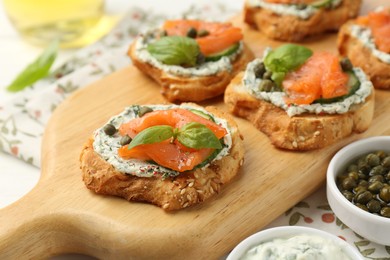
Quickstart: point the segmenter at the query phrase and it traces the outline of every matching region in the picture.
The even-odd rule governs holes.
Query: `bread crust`
[[[124,198],[129,201],[147,202],[158,206],[168,211],[181,209],[198,204],[217,194],[225,184],[229,183],[238,173],[244,159],[244,151],[243,138],[238,129],[237,125],[230,115],[214,107],[206,107],[206,109],[217,117],[226,119],[231,130],[232,136],[232,146],[229,154],[225,156],[221,159],[213,162],[206,168],[200,169],[200,168],[180,174],[176,177],[163,179],[161,175],[157,175],[152,177],[141,177],[125,174],[117,170],[93,150],[93,137],[88,140],[81,151],[80,160],[80,166],[82,173],[82,178],[87,188],[99,194],[119,196]]]
[[[214,75],[206,76],[198,76],[184,77],[169,74],[164,71],[159,69],[148,63],[141,61],[136,54],[136,40],[131,45],[128,52],[129,57],[131,58],[134,65],[141,71],[157,82],[161,87],[161,93],[169,102],[178,102],[189,101],[196,102],[201,101],[218,96],[224,93],[225,90],[230,81],[237,73],[245,68],[246,64],[254,58],[253,52],[244,44],[242,52],[237,56],[233,63],[233,67],[232,71],[221,71]]]
[[[330,10],[322,8],[308,19],[304,20],[291,15],[279,15],[267,9],[252,7],[248,4],[249,0],[246,0],[244,7],[244,21],[255,28],[259,30],[267,36],[272,39],[285,41],[298,42],[310,36],[330,31],[336,31],[348,20],[357,16],[361,6],[362,0],[345,0],[336,8]]]
[[[225,96],[225,102],[232,113],[240,117],[246,118],[258,129],[268,136],[274,146],[284,149],[300,151],[318,149],[329,145],[350,135],[354,132],[359,133],[365,131],[369,126],[373,118],[374,106],[374,92],[367,98],[365,103],[353,106],[349,112],[342,114],[329,114],[325,115],[307,114],[289,117],[284,110],[268,102],[256,98],[252,96],[245,90],[241,81],[244,73],[244,71],[235,77],[226,89]]]
[[[382,89],[390,89],[390,64],[385,63],[383,62],[373,55],[370,49],[364,46],[364,44],[358,39],[352,36],[351,31],[351,26],[355,24],[355,21],[350,21],[343,25],[340,30],[338,35],[337,44],[338,50],[341,56],[346,56],[350,59],[354,66],[361,67],[364,71],[369,77],[373,84],[375,88]]]

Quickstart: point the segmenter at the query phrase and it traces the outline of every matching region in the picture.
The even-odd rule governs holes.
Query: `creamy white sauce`
[[[173,65],[168,65],[164,64],[151,55],[147,49],[147,45],[156,39],[152,36],[155,35],[155,29],[154,31],[150,31],[143,35],[140,35],[136,40],[136,49],[135,53],[138,59],[145,63],[148,63],[153,66],[169,74],[186,77],[199,76],[207,76],[214,75],[222,71],[226,71],[231,72],[233,69],[233,62],[237,57],[243,50],[243,45],[240,41],[240,45],[237,51],[216,61],[206,62],[200,65],[193,67],[186,68],[181,66]]]
[[[350,29],[351,35],[360,41],[363,45],[369,49],[370,49],[371,53],[381,61],[385,63],[390,64],[390,54],[382,51],[378,50],[375,44],[374,39],[371,32],[371,28],[365,27],[358,25],[352,25]]]
[[[258,99],[261,99],[271,103],[285,110],[290,117],[306,113],[320,114],[324,113],[329,114],[342,114],[348,112],[351,106],[365,102],[365,99],[371,94],[373,86],[371,82],[363,71],[359,68],[354,68],[353,70],[360,83],[359,89],[352,95],[341,101],[328,104],[321,104],[317,103],[306,105],[287,105],[284,100],[286,96],[286,92],[269,92],[259,91],[259,87],[262,79],[256,78],[254,70],[259,64],[263,62],[263,59],[258,58],[248,63],[246,68],[242,82],[246,90],[253,96]],[[267,55],[271,48],[267,48],[264,52],[263,57]]]
[[[353,260],[343,251],[343,247],[332,240],[323,238],[318,236],[308,235],[303,235],[303,234],[284,239],[277,239],[257,245],[248,250],[241,260],[314,260],[327,260],[331,259],[344,260]]]
[[[267,2],[264,0],[248,0],[248,2],[249,6],[254,7],[259,7],[265,9],[267,9],[277,14],[282,15],[290,15],[298,17],[302,19],[308,19],[318,11],[318,10],[319,9],[309,5],[305,8],[303,9],[299,9],[296,5],[272,3]],[[333,0],[331,4],[332,8],[334,8],[340,5],[342,1],[343,0]]]
[[[176,176],[180,174],[179,172],[161,166],[136,159],[124,159],[118,155],[118,150],[121,146],[120,141],[121,137],[118,132],[112,136],[108,136],[103,130],[104,126],[103,126],[94,132],[94,138],[93,147],[96,152],[105,160],[119,171],[124,173],[141,177],[151,177],[157,174],[163,174],[167,176]],[[225,156],[229,154],[232,144],[232,133],[226,120],[214,116],[202,108],[185,105],[147,105],[154,110],[165,110],[179,107],[186,109],[193,109],[198,110],[213,117],[216,123],[227,130],[228,134],[224,136],[224,147],[212,161],[220,160]],[[131,106],[126,108],[123,112],[111,118],[106,124],[113,124],[117,130],[120,125],[137,117],[137,106]],[[204,165],[202,169],[207,167],[209,165]]]

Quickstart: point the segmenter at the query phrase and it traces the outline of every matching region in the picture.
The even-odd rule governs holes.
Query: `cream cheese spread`
[[[118,150],[121,146],[120,142],[121,136],[117,133],[111,136],[107,135],[104,131],[104,126],[94,131],[94,137],[93,148],[100,156],[119,171],[124,173],[141,177],[151,177],[159,173],[161,173],[166,176],[176,176],[180,174],[179,172],[172,170],[156,164],[136,159],[124,159],[118,155]],[[214,119],[215,123],[226,129],[228,133],[224,137],[224,146],[221,150],[211,162],[222,159],[225,156],[229,154],[232,144],[232,133],[226,120],[214,116],[202,108],[188,105],[147,105],[154,110],[165,110],[179,107],[186,109],[194,109],[202,112],[205,114],[209,115]],[[107,123],[114,125],[117,130],[120,125],[133,119],[138,117],[139,106],[129,106],[121,113],[111,118]],[[207,168],[208,164],[201,168]]]
[[[188,68],[176,65],[167,65],[162,63],[152,56],[147,49],[147,45],[155,40],[155,36],[156,29],[139,36],[136,40],[135,50],[135,54],[140,61],[147,63],[169,74],[177,76],[189,77],[196,76],[209,76],[214,75],[222,71],[226,71],[231,72],[233,69],[233,62],[243,50],[243,44],[241,41],[239,47],[237,51],[228,56],[224,56],[220,59],[216,61],[211,61],[203,63],[194,67],[190,67]]]
[[[271,103],[285,110],[290,117],[306,113],[320,114],[324,113],[329,114],[342,114],[348,112],[352,105],[364,103],[366,98],[371,94],[373,87],[371,82],[363,71],[359,68],[353,68],[353,70],[360,83],[359,89],[352,95],[341,101],[327,104],[314,103],[307,105],[289,105],[285,103],[284,99],[286,96],[285,92],[271,92],[259,91],[259,87],[261,83],[262,79],[255,77],[255,69],[259,64],[263,62],[263,59],[258,58],[248,63],[242,82],[246,90],[253,96],[258,99],[261,99]],[[264,58],[270,50],[269,48],[264,51]]]
[[[320,237],[319,236],[307,235],[302,234],[285,239],[279,238],[257,245],[248,250],[241,260],[277,260],[326,260],[330,259],[345,260],[353,260],[344,252],[342,247],[331,240]]]
[[[307,5],[304,9],[300,9],[298,5],[288,4],[269,3],[264,0],[248,0],[248,2],[249,6],[254,7],[258,7],[269,10],[277,14],[282,15],[290,15],[298,17],[301,19],[308,19],[318,11],[318,8],[316,8],[310,5]],[[334,8],[340,5],[342,1],[343,0],[333,0],[331,3],[331,7]]]
[[[360,41],[363,45],[369,49],[373,55],[381,61],[385,63],[390,64],[390,54],[378,50],[375,44],[374,39],[371,32],[371,29],[369,28],[358,25],[352,25],[350,29],[351,35]]]

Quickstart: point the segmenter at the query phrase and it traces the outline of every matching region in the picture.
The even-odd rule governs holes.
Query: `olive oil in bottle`
[[[5,10],[11,22],[25,39],[35,44],[41,45],[45,45],[54,40],[58,40],[61,47],[80,47],[92,43],[105,32],[95,31],[99,28],[98,24],[103,16],[104,8],[104,0],[3,0]],[[108,28],[102,27],[106,30]]]

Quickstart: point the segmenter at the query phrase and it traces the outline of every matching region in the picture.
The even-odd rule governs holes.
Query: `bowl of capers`
[[[375,136],[356,141],[346,146],[337,152],[330,162],[327,172],[327,198],[330,206],[336,215],[341,221],[358,234],[374,242],[386,245],[390,245],[390,142],[390,136]]]

